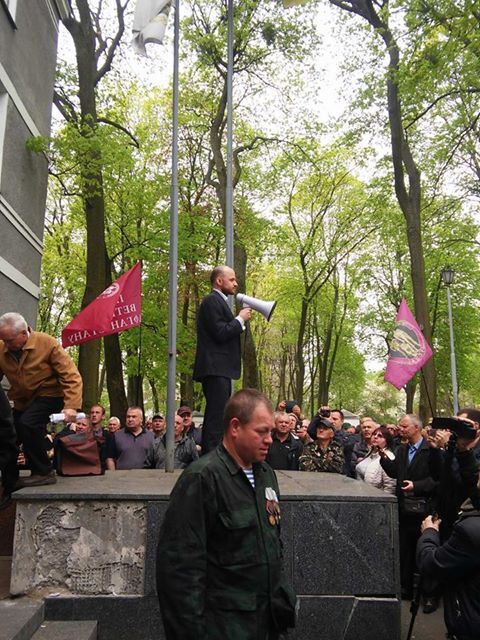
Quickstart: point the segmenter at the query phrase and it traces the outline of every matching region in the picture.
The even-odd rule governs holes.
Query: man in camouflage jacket
[[[308,471],[338,473],[342,473],[342,469],[344,465],[344,455],[342,446],[334,439],[335,430],[332,422],[326,418],[322,418],[314,423],[310,425],[308,432],[313,441],[305,446],[303,453],[300,457],[299,462],[299,469],[302,471]]]
[[[275,473],[264,461],[272,440],[273,410],[267,398],[255,390],[246,389],[236,393],[228,402],[225,411],[225,431],[223,444],[186,468],[173,490],[159,540],[157,562],[157,589],[167,640],[273,640],[286,628],[295,624],[295,596],[286,582],[282,569],[282,549],[280,539],[280,514],[278,485]]]

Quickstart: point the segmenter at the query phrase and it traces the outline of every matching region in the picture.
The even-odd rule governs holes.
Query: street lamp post
[[[450,341],[451,376],[452,382],[453,403],[454,413],[456,415],[459,409],[458,400],[458,388],[456,366],[455,350],[453,326],[453,322],[451,300],[450,287],[453,282],[454,276],[454,270],[448,267],[442,270],[441,275],[442,282],[443,282],[447,289],[447,301],[449,321]]]

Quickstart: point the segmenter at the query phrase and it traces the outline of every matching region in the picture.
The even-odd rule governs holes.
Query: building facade
[[[15,311],[22,313],[30,324],[35,325],[38,299],[48,173],[47,159],[44,155],[29,151],[25,143],[33,136],[48,136],[50,132],[52,101],[55,73],[59,21],[70,13],[69,0],[0,0],[0,313]]]

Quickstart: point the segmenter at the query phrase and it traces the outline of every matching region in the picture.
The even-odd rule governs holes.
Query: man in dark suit
[[[420,534],[420,525],[425,516],[432,512],[434,508],[433,501],[438,483],[430,476],[429,457],[429,447],[422,435],[422,424],[418,417],[413,414],[406,414],[398,423],[402,437],[407,442],[398,446],[395,459],[391,460],[382,452],[380,462],[382,467],[389,476],[397,479],[396,490],[399,506],[400,575],[403,598],[410,599],[412,595],[413,583],[413,575],[415,571],[415,554],[416,544]],[[434,597],[430,596],[428,588],[424,583],[424,612],[429,613],[435,609],[437,604]]]
[[[235,318],[228,303],[228,296],[236,293],[238,286],[234,270],[226,266],[217,266],[211,273],[212,292],[204,298],[200,306],[197,318],[197,346],[193,378],[201,382],[206,403],[202,434],[202,454],[207,453],[219,444],[223,436],[223,411],[232,391],[231,379],[239,379],[241,368],[240,337],[245,328],[245,322],[251,318],[252,310],[248,308],[243,308]]]

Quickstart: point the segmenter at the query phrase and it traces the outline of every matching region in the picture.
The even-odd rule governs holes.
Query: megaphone
[[[276,301],[266,301],[252,297],[246,295],[239,292],[236,296],[238,303],[244,307],[248,307],[252,309],[261,313],[265,317],[267,321],[270,321],[272,315],[277,303]]]

